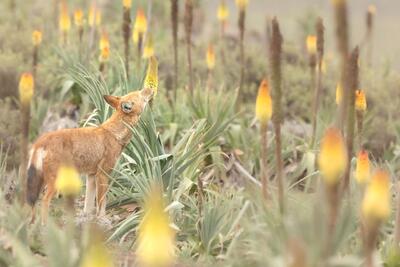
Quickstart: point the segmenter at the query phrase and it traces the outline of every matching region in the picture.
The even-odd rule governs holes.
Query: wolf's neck
[[[131,124],[127,122],[124,122],[122,118],[116,113],[114,113],[111,117],[100,126],[101,127],[106,130],[113,135],[116,140],[123,146],[124,146],[129,143],[130,140],[132,136],[132,131],[128,128],[127,124]]]

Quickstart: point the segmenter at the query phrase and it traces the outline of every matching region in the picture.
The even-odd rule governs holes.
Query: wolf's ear
[[[117,109],[119,105],[120,97],[108,95],[104,95],[103,97],[106,102],[111,106],[116,109]]]
[[[149,88],[144,88],[146,89],[141,90],[141,95],[147,102],[151,100],[154,94],[154,90]]]

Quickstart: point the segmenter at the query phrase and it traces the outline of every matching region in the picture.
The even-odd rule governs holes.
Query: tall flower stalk
[[[170,0],[171,4],[171,18],[173,46],[174,52],[174,88],[173,97],[175,101],[176,99],[178,83],[178,29],[179,9],[179,5],[178,0]]]
[[[214,69],[215,65],[215,53],[213,45],[210,43],[208,46],[206,54],[207,72],[207,84],[206,86],[207,90],[211,88],[212,88],[212,73]]]
[[[192,43],[191,39],[192,35],[193,19],[193,0],[185,0],[185,8],[184,21],[186,38],[187,54],[188,69],[189,79],[189,90],[190,94],[193,94],[193,82],[194,84],[193,77],[192,61],[191,48]]]
[[[99,61],[100,61],[99,69],[100,73],[104,74],[106,63],[108,62],[110,54],[110,45],[108,35],[104,30],[103,32],[100,41],[99,45],[100,51]]]
[[[142,8],[138,8],[135,21],[133,34],[134,36],[134,43],[136,40],[137,44],[137,69],[140,70],[141,60],[142,50],[144,39],[144,37],[147,31],[147,20],[144,12]]]
[[[363,124],[364,122],[364,115],[366,111],[367,107],[367,102],[365,92],[360,89],[355,91],[355,107],[356,113],[357,129],[358,145],[361,149],[362,145]]]
[[[331,0],[333,4],[334,8],[335,16],[335,26],[337,45],[340,56],[340,83],[343,89],[343,98],[339,106],[337,118],[337,125],[339,129],[344,130],[347,114],[347,110],[349,98],[348,85],[346,73],[347,73],[347,64],[349,52],[349,44],[348,23],[347,0]]]
[[[317,121],[317,116],[319,108],[320,102],[322,83],[322,77],[323,73],[322,70],[322,66],[324,55],[324,27],[322,18],[318,18],[316,24],[316,64],[317,68],[316,73],[316,80],[314,92],[313,106],[313,110],[312,115],[313,116],[312,123],[312,130],[311,147],[313,147],[315,142],[316,137]]]
[[[239,93],[238,100],[240,101],[242,97],[242,93],[245,75],[245,52],[244,43],[245,27],[246,13],[246,9],[248,4],[248,0],[236,0],[236,4],[239,10],[238,25],[239,31],[239,35],[240,57],[240,72],[239,89]]]
[[[67,45],[68,41],[68,34],[70,30],[71,24],[70,15],[69,17],[68,7],[66,1],[64,0],[65,1],[61,1],[60,6],[59,28],[62,36],[62,39],[63,45]]]
[[[369,65],[371,65],[372,60],[373,40],[374,16],[375,18],[376,11],[376,7],[373,5],[369,5],[368,8],[366,16],[366,26],[367,28],[366,35],[367,63]]]
[[[256,102],[255,114],[257,119],[260,123],[261,150],[261,173],[262,193],[264,198],[268,200],[268,169],[267,167],[268,163],[267,159],[268,143],[268,132],[267,134],[268,127],[268,123],[272,116],[272,101],[269,90],[268,82],[265,78],[261,83],[259,88],[257,97]]]
[[[35,87],[33,74],[29,73],[23,73],[20,78],[19,87],[20,110],[21,114],[21,130],[20,157],[20,197],[21,203],[24,203],[25,198],[26,180],[27,174],[28,154],[29,138],[30,116],[30,110],[31,102],[34,92],[34,87]]]
[[[347,110],[348,114],[347,119],[346,139],[348,158],[348,162],[346,170],[344,176],[344,180],[343,189],[348,192],[349,186],[351,165],[350,163],[354,148],[354,143],[355,121],[355,93],[358,88],[359,84],[359,70],[358,68],[359,50],[357,46],[352,52],[348,64],[348,70],[347,74],[348,76],[347,80],[348,84],[347,97],[348,97],[347,104],[348,105]],[[345,102],[343,98],[342,102]]]
[[[276,177],[278,185],[278,192],[279,204],[281,212],[285,211],[284,210],[284,181],[282,151],[281,131],[282,115],[282,88],[281,59],[282,47],[283,39],[280,30],[279,24],[277,18],[272,19],[272,33],[270,47],[270,65],[271,73],[270,78],[272,90],[273,110],[274,112],[272,118],[275,134],[275,150],[276,168],[277,172]]]
[[[129,42],[131,34],[131,7],[132,3],[131,0],[123,0],[123,15],[122,28],[122,32],[124,44],[125,67],[126,72],[128,77],[129,77],[129,54],[130,50],[129,49],[130,47]]]
[[[37,74],[37,70],[39,58],[39,48],[42,42],[42,32],[38,30],[35,30],[32,34],[33,53],[32,56],[32,73],[35,78],[36,78]]]
[[[78,31],[78,35],[79,43],[80,47],[81,47],[84,30],[84,17],[82,9],[76,9],[74,13],[74,23]]]
[[[224,65],[225,63],[225,44],[224,42],[225,38],[225,34],[227,22],[229,15],[229,10],[226,4],[226,1],[224,0],[220,0],[220,1],[217,12],[217,18],[219,22],[220,26],[220,40],[221,54],[221,58]]]

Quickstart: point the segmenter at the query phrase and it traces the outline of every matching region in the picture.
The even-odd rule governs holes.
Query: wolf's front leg
[[[97,214],[98,217],[102,217],[105,216],[106,206],[106,195],[108,188],[108,175],[101,170],[100,169],[96,176],[96,190]]]
[[[87,176],[86,181],[86,191],[84,207],[84,211],[85,215],[92,215],[94,211],[95,200],[96,194],[96,184],[95,177],[91,176]]]

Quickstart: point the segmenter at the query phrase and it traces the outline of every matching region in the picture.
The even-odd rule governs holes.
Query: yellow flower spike
[[[267,124],[270,119],[271,119],[272,113],[272,100],[270,95],[268,81],[265,79],[263,79],[259,87],[258,93],[256,101],[256,106],[255,111],[256,117],[260,122],[262,124]]]
[[[139,33],[137,29],[135,27],[132,32],[132,38],[133,42],[135,45],[138,44],[139,38]]]
[[[58,170],[56,182],[55,184],[56,190],[65,196],[75,196],[79,194],[82,186],[82,182],[78,172],[77,171],[74,167],[66,166],[61,166]]]
[[[105,48],[109,48],[110,47],[109,38],[107,32],[103,31],[100,39],[99,46],[99,47],[101,51]]]
[[[114,267],[114,264],[108,248],[104,244],[104,240],[101,234],[97,230],[92,232],[90,238],[92,239],[89,244],[86,250],[80,267]]]
[[[144,85],[143,88],[148,88],[153,90],[154,92],[154,96],[156,96],[158,91],[158,62],[155,56],[153,56],[149,58],[149,62],[148,64],[146,76],[144,81]]]
[[[309,54],[314,55],[316,54],[317,50],[317,37],[314,35],[308,35],[306,41],[307,50]]]
[[[242,11],[246,9],[247,6],[249,1],[247,0],[236,0],[236,4],[238,8]]]
[[[59,22],[59,27],[62,32],[67,32],[69,31],[71,26],[71,22],[68,11],[68,7],[65,1],[62,1],[61,4],[61,8]]]
[[[81,9],[77,9],[76,11],[75,9],[74,16],[74,20],[75,26],[80,27],[82,27],[84,23],[84,15],[82,10]]]
[[[143,51],[143,57],[144,59],[148,59],[153,56],[154,56],[154,45],[153,38],[151,34],[148,34],[146,40],[145,45]]]
[[[139,34],[144,34],[147,30],[147,20],[144,13],[143,9],[139,8],[138,8],[135,21],[134,28],[138,33]]]
[[[132,4],[132,0],[123,0],[123,7],[127,9],[130,9]]]
[[[331,0],[332,4],[335,6],[341,6],[347,3],[347,0]]]
[[[321,142],[320,152],[318,158],[319,168],[326,184],[330,186],[336,185],[339,181],[347,165],[347,153],[343,138],[339,130],[334,128],[327,129],[323,138]]]
[[[367,103],[365,94],[363,90],[356,90],[355,95],[355,109],[358,111],[366,111],[367,107]]]
[[[342,101],[343,93],[343,89],[341,84],[340,81],[337,85],[336,90],[336,104],[339,105],[340,105],[341,101]]]
[[[88,18],[88,22],[90,27],[96,26],[100,26],[102,17],[100,9],[99,9],[93,4],[90,8]]]
[[[19,92],[20,102],[25,105],[29,103],[30,103],[31,100],[33,96],[34,90],[34,78],[32,74],[30,73],[23,73],[21,76],[19,84]]]
[[[377,10],[376,6],[374,5],[369,5],[368,8],[368,13],[373,14],[371,15],[375,15]]]
[[[175,234],[173,230],[170,226],[170,222],[168,214],[164,210],[164,205],[162,197],[161,190],[157,189],[153,189],[145,203],[145,215],[139,227],[138,240],[138,246],[136,252],[140,265],[146,267],[165,267],[172,266],[175,259],[175,255],[174,251],[175,247]]]
[[[209,44],[206,55],[206,60],[208,69],[210,70],[214,69],[215,65],[215,53],[214,48],[212,44]]]
[[[356,181],[360,184],[364,184],[369,181],[370,175],[370,163],[368,153],[366,150],[361,150],[358,154],[357,158],[356,169],[354,174]]]
[[[42,32],[38,30],[34,30],[36,31],[33,31],[32,36],[32,42],[34,46],[39,46],[42,42]]]
[[[369,222],[378,222],[386,220],[389,216],[391,211],[390,202],[390,179],[389,175],[386,171],[382,170],[377,170],[372,177],[370,182],[367,187],[364,196],[362,204],[362,213],[364,218]]]
[[[101,50],[99,60],[101,62],[107,62],[109,60],[110,52],[110,48],[108,47],[103,47]]]
[[[222,0],[219,5],[218,8],[217,13],[217,17],[220,22],[226,22],[229,16],[229,9],[228,9],[226,4],[224,0]]]

